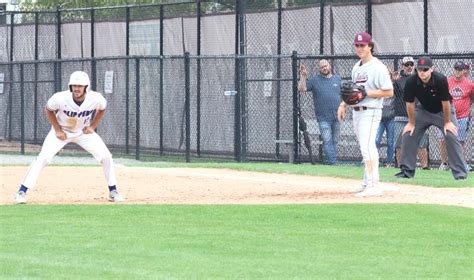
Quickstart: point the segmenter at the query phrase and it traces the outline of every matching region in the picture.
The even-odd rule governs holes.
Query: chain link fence
[[[353,35],[360,31],[369,31],[374,36],[376,54],[391,71],[402,71],[401,58],[407,55],[417,57],[425,53],[433,55],[436,69],[448,76],[452,74],[454,63],[459,60],[472,64],[474,58],[473,41],[469,27],[471,0],[404,1],[324,0],[253,1],[233,0],[229,1],[193,1],[176,4],[77,9],[59,9],[55,11],[11,12],[4,13],[5,21],[0,23],[0,75],[0,103],[5,110],[1,110],[0,137],[20,144],[23,153],[25,144],[40,145],[50,127],[42,111],[46,101],[53,92],[65,89],[70,73],[81,68],[90,74],[92,87],[103,93],[109,104],[107,114],[98,132],[115,152],[134,155],[138,158],[169,155],[196,157],[231,158],[239,161],[256,160],[323,162],[325,158],[320,129],[315,110],[329,109],[323,104],[315,103],[312,95],[296,91],[299,77],[295,67],[305,64],[312,77],[318,75],[320,58],[330,61],[333,74],[340,76],[342,81],[350,79],[352,67],[358,61],[353,55]],[[341,125],[337,156],[341,163],[359,163],[361,157],[353,131],[350,111],[348,117]],[[433,128],[427,133],[429,164],[436,165],[441,162],[438,132]],[[307,148],[298,120],[298,107],[306,124],[312,152]],[[387,139],[383,136],[380,145],[381,162],[386,161]],[[468,160],[472,162],[472,130],[466,145]],[[292,51],[297,51],[298,55],[292,58]]]
[[[350,79],[350,72],[357,59],[351,56],[196,56],[130,57],[75,60],[58,60],[0,64],[0,71],[7,73],[0,101],[8,105],[2,113],[3,121],[0,125],[3,139],[21,144],[20,152],[24,152],[25,144],[40,145],[51,127],[42,112],[47,100],[55,91],[66,89],[70,73],[79,69],[91,73],[93,88],[103,93],[108,102],[107,114],[98,130],[106,143],[117,153],[133,155],[137,158],[171,155],[185,156],[189,160],[194,157],[226,158],[241,161],[271,161],[324,162],[326,158],[322,141],[323,137],[315,110],[333,114],[335,109],[315,101],[313,95],[296,90],[299,79],[297,67],[304,64],[312,77],[319,75],[319,61],[326,58],[332,66],[332,73],[340,77],[342,81]],[[341,123],[337,149],[338,162],[342,164],[360,163],[361,156],[352,127],[352,116],[350,110],[345,120]],[[437,128],[431,128],[427,133],[428,137],[429,164],[434,167],[441,162],[439,133]],[[435,56],[434,60],[436,68],[450,75],[455,62],[467,58]],[[380,59],[391,69],[400,67],[401,57],[379,55]],[[298,108],[307,126],[307,131],[311,144],[311,153],[305,144],[303,132],[298,121]],[[381,163],[386,160],[387,138],[386,133],[382,138],[380,148]],[[472,132],[466,143],[468,160],[472,163]]]

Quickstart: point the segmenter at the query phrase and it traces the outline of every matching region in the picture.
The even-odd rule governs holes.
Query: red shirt
[[[471,99],[474,95],[474,83],[468,79],[464,77],[460,80],[456,80],[452,75],[448,80],[449,91],[453,99],[453,103],[456,111],[456,117],[457,119],[469,117],[471,109]]]

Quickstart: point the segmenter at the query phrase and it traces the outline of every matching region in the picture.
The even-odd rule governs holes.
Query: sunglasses
[[[425,72],[431,69],[429,68],[418,68],[417,71],[420,72]]]
[[[406,67],[413,67],[414,65],[414,63],[410,62],[406,63],[403,65]]]

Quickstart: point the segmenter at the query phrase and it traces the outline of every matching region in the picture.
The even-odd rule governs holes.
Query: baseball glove
[[[349,105],[353,105],[357,104],[363,100],[367,95],[367,93],[365,90],[364,86],[360,85],[358,85],[350,81],[346,81],[341,84],[341,98],[345,103]]]

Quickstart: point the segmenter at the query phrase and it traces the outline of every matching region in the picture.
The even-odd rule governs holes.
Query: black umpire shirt
[[[451,101],[452,97],[449,92],[448,82],[446,76],[438,72],[433,71],[430,79],[427,84],[424,84],[418,76],[417,74],[411,76],[407,79],[404,91],[404,101],[409,102],[414,102],[416,97],[424,109],[432,113],[438,113],[442,111],[442,101]]]

